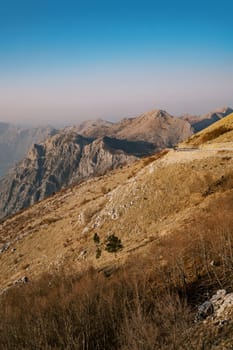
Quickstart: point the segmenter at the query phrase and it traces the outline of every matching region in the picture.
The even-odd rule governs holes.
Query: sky
[[[131,117],[150,110],[160,108],[166,110],[175,116],[186,113],[201,114],[223,106],[233,106],[233,28],[232,24],[233,2],[229,0],[216,1],[202,0],[190,1],[174,0],[153,1],[109,0],[0,0],[0,121],[39,124],[67,124],[74,123],[87,119],[103,118],[109,120],[118,120],[124,117]]]

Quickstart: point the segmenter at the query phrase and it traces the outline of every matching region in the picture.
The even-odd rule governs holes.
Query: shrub
[[[114,234],[111,234],[106,240],[105,245],[106,243],[105,250],[110,253],[115,253],[121,249],[123,248],[123,246],[120,239]]]
[[[101,256],[102,251],[101,251],[100,247],[97,247],[96,252],[96,259],[100,258]]]
[[[100,238],[98,234],[96,232],[93,237],[93,240],[95,244],[99,244],[100,242]]]

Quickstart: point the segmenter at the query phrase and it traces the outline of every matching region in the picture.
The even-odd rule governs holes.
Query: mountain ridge
[[[192,134],[190,124],[171,116],[166,111],[155,110],[141,115],[135,118],[125,119],[115,124],[101,121],[97,122],[98,126],[96,128],[96,122],[92,123],[88,122],[79,127],[68,127],[58,132],[43,143],[34,145],[23,160],[5,177],[0,180],[0,217],[2,218],[24,208],[29,206],[61,189],[62,187],[88,179],[90,177],[103,174],[107,171],[134,161],[138,158],[152,154],[159,151],[164,148],[173,146],[178,142],[186,138]],[[80,127],[84,131],[80,134]],[[102,128],[103,124],[107,127]]]
[[[233,112],[233,109],[230,107],[223,107],[213,111],[203,114],[199,116],[191,115],[185,115],[181,117],[184,120],[188,121],[192,126],[194,130],[194,132],[198,132],[206,128],[214,123],[219,120],[225,117]]]
[[[157,140],[157,148],[165,148],[168,144],[173,145],[179,140],[177,135],[176,139],[168,140],[162,132],[156,135],[152,133],[149,141],[148,138],[148,132],[160,128],[159,123],[153,122],[153,117],[161,115],[161,117],[169,116],[174,117],[163,110],[156,109],[143,114],[138,117],[125,118],[117,122],[111,122],[100,119],[84,121],[77,125],[73,126],[65,127],[66,130],[72,130],[84,136],[96,138],[107,136],[115,138],[135,140],[141,139],[147,141],[155,143]],[[3,122],[0,122],[0,176],[5,175],[7,171],[15,165],[26,155],[29,149],[34,143],[38,143],[44,140],[58,131],[52,127],[25,127]],[[208,126],[233,111],[230,107],[223,107],[201,116],[194,116],[188,115],[178,118],[185,121],[191,125],[193,131],[196,132]],[[174,130],[176,129],[177,134],[182,133],[180,125],[180,130],[176,124],[181,124],[176,121],[173,126]],[[186,135],[183,130],[185,138],[189,136],[189,128],[186,124]],[[143,124],[148,124],[146,128]],[[141,123],[139,122],[141,118]]]
[[[119,140],[107,137],[96,139],[86,138],[75,133],[60,133],[49,139],[43,144],[35,144],[29,152],[27,157],[20,162],[17,167],[10,172],[7,177],[1,179],[0,184],[0,205],[3,214],[8,215],[29,206],[46,197],[73,183],[78,183],[90,177],[103,174],[107,171],[128,163],[129,164],[138,158],[147,155],[154,151],[154,147],[150,143]]]
[[[212,146],[217,148],[219,142],[222,146],[220,147],[232,147],[233,135],[233,112],[225,117],[220,119],[208,127],[193,135],[189,138],[180,144],[180,147],[205,147]]]

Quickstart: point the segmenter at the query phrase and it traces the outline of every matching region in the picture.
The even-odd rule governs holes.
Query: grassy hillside
[[[117,262],[115,257],[103,250],[100,260],[95,258],[96,249],[93,239],[94,232],[98,234],[103,243],[108,235],[115,234],[123,240],[124,248],[118,255],[118,263],[122,263],[134,252],[138,251],[142,252],[158,237],[176,232],[186,221],[193,220],[194,214],[199,215],[208,204],[209,198],[208,194],[221,195],[222,191],[231,190],[233,168],[231,154],[220,152],[212,153],[207,158],[205,152],[195,152],[191,153],[171,152],[146,158],[130,166],[115,171],[105,176],[90,180],[78,186],[71,187],[58,194],[3,222],[1,226],[1,246],[10,244],[9,248],[0,256],[1,270],[0,283],[5,286],[26,273],[32,278],[40,273],[61,265],[65,262],[74,266],[79,270],[85,265],[90,264],[98,268]],[[85,254],[85,259],[81,259],[80,255]]]
[[[222,330],[208,322],[195,324],[193,320],[197,305],[218,289],[225,288],[232,292],[233,236],[232,204],[233,200],[233,151],[209,150],[178,151],[165,151],[157,155],[142,159],[132,165],[118,169],[104,176],[95,178],[80,185],[69,188],[0,223],[1,243],[5,250],[0,256],[0,286],[5,290],[1,296],[0,321],[0,347],[6,349],[136,349],[231,349],[233,320],[229,320]],[[114,253],[106,250],[108,239],[112,234],[121,240],[122,247]],[[29,284],[13,283],[24,276],[29,277]]]
[[[184,142],[180,143],[181,147],[188,146],[200,146],[204,144],[223,143],[231,143],[232,145],[233,139],[233,113],[228,116],[218,121],[207,128],[198,133],[197,133]]]

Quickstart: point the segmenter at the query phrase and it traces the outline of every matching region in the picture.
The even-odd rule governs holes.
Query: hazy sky
[[[194,1],[156,0],[152,1],[110,0],[0,0],[0,120],[36,123],[76,122],[86,119],[101,118],[113,120],[128,116],[133,116],[154,108],[162,108],[173,114],[190,113],[203,113],[216,108],[227,105],[233,106],[233,31],[232,20],[233,2],[225,0],[220,1],[198,0]]]

